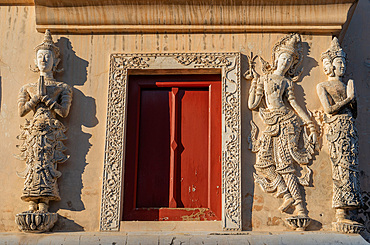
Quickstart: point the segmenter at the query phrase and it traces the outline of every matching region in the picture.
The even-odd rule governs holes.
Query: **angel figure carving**
[[[66,149],[62,141],[68,138],[65,135],[66,128],[55,116],[66,117],[70,109],[72,98],[72,90],[70,86],[65,83],[56,81],[53,75],[60,60],[60,52],[58,47],[54,43],[48,29],[45,34],[45,38],[43,42],[35,48],[36,54],[36,72],[40,72],[40,77],[38,82],[30,83],[23,86],[20,90],[18,97],[18,107],[19,115],[22,117],[32,111],[34,112],[33,118],[26,121],[25,125],[21,127],[21,133],[18,137],[23,143],[17,147],[22,151],[18,156],[18,158],[25,161],[27,166],[23,172],[17,174],[21,177],[25,178],[21,199],[25,201],[29,202],[29,212],[40,212],[44,213],[48,212],[49,201],[53,200],[57,201],[60,200],[57,179],[62,175],[57,169],[57,164],[67,160],[68,156],[63,153]]]
[[[357,233],[364,229],[363,225],[350,219],[349,210],[358,209],[362,204],[362,199],[359,180],[358,159],[358,133],[354,123],[357,116],[357,107],[355,89],[353,80],[349,79],[347,87],[342,79],[346,69],[346,54],[340,46],[337,38],[334,36],[330,48],[322,54],[321,59],[323,63],[324,73],[328,76],[328,80],[317,84],[317,92],[325,113],[323,116],[324,128],[329,150],[329,154],[332,165],[333,193],[332,206],[336,211],[336,217],[337,221],[334,225],[336,230],[342,232]]]
[[[312,157],[317,140],[317,136],[314,124],[309,115],[298,105],[294,93],[294,83],[298,80],[302,70],[297,71],[303,59],[301,38],[299,34],[292,33],[286,36],[273,46],[272,53],[272,65],[265,61],[261,57],[263,76],[259,76],[255,70],[252,62],[245,76],[247,80],[252,80],[249,92],[248,104],[249,110],[258,110],[261,117],[266,126],[265,130],[261,134],[258,139],[256,138],[257,132],[257,126],[251,121],[252,129],[249,141],[251,151],[257,153],[256,162],[254,166],[256,173],[254,173],[255,182],[259,184],[263,191],[271,193],[276,193],[276,197],[283,198],[283,202],[278,209],[282,212],[287,212],[290,207],[294,207],[294,211],[295,217],[308,217],[306,208],[303,202],[302,194],[299,185],[308,185],[310,180],[311,172],[307,165]],[[304,145],[301,149],[298,144],[301,133],[303,127],[307,128],[303,132],[304,141]],[[301,177],[298,177],[294,163],[301,165],[303,170]]]

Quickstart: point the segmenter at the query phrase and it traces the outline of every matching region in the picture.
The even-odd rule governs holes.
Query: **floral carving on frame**
[[[127,99],[128,73],[135,71],[142,71],[147,74],[154,70],[162,72],[180,71],[202,73],[204,69],[217,71],[221,70],[222,82],[222,192],[222,221],[224,230],[241,230],[242,226],[241,219],[241,142],[240,83],[241,79],[240,70],[240,53],[184,53],[160,54],[150,53],[148,54],[111,54],[110,62],[108,100],[103,181],[100,224],[100,231],[118,231],[121,218],[123,178],[126,120],[127,115],[126,108]]]

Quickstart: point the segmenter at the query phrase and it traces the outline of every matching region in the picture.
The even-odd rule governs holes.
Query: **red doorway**
[[[129,77],[126,151],[124,193],[123,220],[140,220],[144,221],[165,220],[220,220],[221,216],[221,75],[135,75]]]

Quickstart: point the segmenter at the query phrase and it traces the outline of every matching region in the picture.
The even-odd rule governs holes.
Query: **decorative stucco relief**
[[[317,84],[317,92],[325,113],[317,113],[321,122],[325,125],[324,130],[328,146],[330,159],[332,164],[333,194],[332,206],[336,211],[336,222],[333,223],[333,229],[340,232],[347,233],[358,233],[365,229],[363,225],[355,221],[350,218],[349,210],[357,209],[362,206],[362,198],[359,181],[358,158],[358,133],[354,123],[357,116],[357,106],[355,89],[353,80],[350,79],[346,86],[343,80],[346,68],[346,55],[340,46],[337,38],[334,36],[330,48],[322,54],[321,59],[323,63],[324,73],[328,76],[328,80]]]
[[[222,220],[224,229],[235,230],[241,230],[241,194],[240,157],[240,53],[177,53],[175,54],[112,54],[110,60],[110,67],[108,101],[107,124],[104,169],[100,227],[101,231],[118,231],[121,218],[122,186],[125,138],[126,106],[127,100],[128,72],[135,70],[155,69],[164,71],[177,70],[188,70],[207,69],[222,70],[222,119],[223,123],[222,142],[222,172],[223,214]]]
[[[29,203],[29,210],[16,215],[16,221],[20,230],[28,232],[41,232],[46,231],[52,228],[57,219],[57,214],[48,212],[49,201],[60,201],[57,179],[62,175],[57,169],[57,164],[64,162],[69,158],[63,153],[66,149],[62,141],[67,139],[65,134],[66,128],[55,116],[65,117],[68,115],[72,99],[72,91],[71,87],[64,83],[55,80],[53,75],[60,60],[59,49],[52,40],[51,33],[47,30],[45,34],[45,38],[44,42],[35,48],[36,54],[36,72],[40,72],[40,78],[38,82],[24,85],[19,92],[18,101],[18,108],[20,116],[24,116],[34,110],[33,118],[21,127],[21,133],[17,138],[23,142],[18,147],[21,152],[17,158],[26,162],[26,169],[17,175],[25,179],[24,186],[21,199]]]
[[[257,139],[257,126],[251,121],[252,129],[249,141],[251,150],[258,155],[254,166],[256,170],[254,174],[255,182],[266,192],[275,192],[277,197],[283,198],[283,202],[279,208],[282,213],[291,208],[295,209],[294,216],[287,218],[287,222],[293,229],[304,230],[310,222],[299,185],[308,186],[310,181],[311,171],[307,164],[312,157],[317,139],[315,127],[310,117],[297,103],[294,93],[294,82],[298,81],[301,71],[297,69],[303,61],[301,38],[299,34],[289,34],[273,46],[272,53],[272,65],[261,58],[263,76],[259,76],[254,68],[255,57],[249,57],[250,61],[249,70],[245,73],[246,80],[252,80],[249,92],[248,105],[249,109],[259,111],[260,115],[267,127]],[[304,143],[303,148],[297,147],[302,128],[302,124],[310,131],[304,130],[303,137]],[[294,167],[294,161],[303,167],[304,171],[299,178]],[[289,106],[284,103],[283,97],[286,96]]]

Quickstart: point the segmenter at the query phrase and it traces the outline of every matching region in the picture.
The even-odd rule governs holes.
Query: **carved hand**
[[[351,78],[348,82],[347,87],[347,98],[350,98],[348,99],[353,100],[355,97],[355,91],[354,82]]]
[[[40,101],[41,99],[39,95],[34,95],[31,100],[32,104],[37,105]]]
[[[317,135],[316,131],[312,131],[314,132],[311,132],[309,136],[309,140],[312,144],[316,145],[318,141],[317,136]]]
[[[51,107],[55,106],[55,101],[54,101],[47,95],[41,97],[41,101],[45,103],[48,107],[53,108]]]
[[[244,73],[244,77],[248,80],[255,79],[253,78],[257,78],[260,76],[255,72],[254,68],[252,68],[250,69]]]
[[[40,96],[41,103],[42,102],[46,102],[49,98],[49,96],[47,95],[42,95],[44,96]]]

